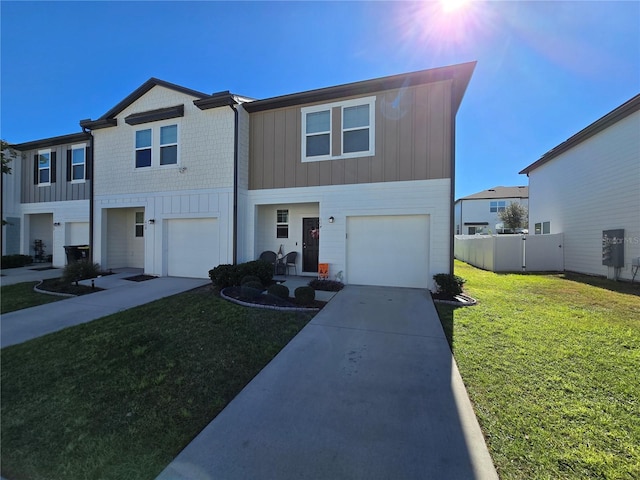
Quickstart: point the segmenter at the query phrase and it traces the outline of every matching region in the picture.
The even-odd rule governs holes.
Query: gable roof
[[[245,110],[251,113],[296,105],[325,101],[348,96],[369,94],[375,92],[429,83],[449,79],[454,80],[453,95],[454,114],[457,111],[477,62],[466,63],[396,75],[307,91],[253,101],[244,105]]]
[[[201,110],[238,103],[236,96],[227,91],[209,94],[190,89],[185,87],[152,77],[135,90],[107,112],[96,120],[86,119],[80,121],[80,126],[84,129],[92,130],[96,129],[105,128],[118,125],[116,116],[156,86],[160,86],[169,89],[197,98],[194,102]]]
[[[580,131],[546,153],[536,161],[519,172],[521,174],[528,174],[532,171],[593,136],[611,126],[630,115],[640,110],[640,93]]]
[[[527,186],[511,186],[507,187],[501,186],[498,186],[458,199],[458,201],[462,200],[477,199],[491,199],[514,198],[528,198],[529,194]]]

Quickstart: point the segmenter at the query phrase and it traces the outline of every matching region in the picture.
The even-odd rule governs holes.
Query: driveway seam
[[[313,323],[313,321],[307,325],[310,326],[318,326],[329,327],[338,329],[353,330],[367,332],[385,334],[389,334],[393,335],[410,337],[431,338],[440,340],[444,340],[444,337],[431,335],[412,334],[381,330],[370,329],[344,326],[327,324],[323,323]]]

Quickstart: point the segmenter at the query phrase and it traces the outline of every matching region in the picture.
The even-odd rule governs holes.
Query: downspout
[[[450,200],[450,224],[449,247],[450,248],[449,263],[450,274],[454,274],[454,253],[455,213],[455,208],[454,204],[455,192],[455,143],[456,113],[452,104],[451,127],[451,177]],[[462,210],[461,212],[461,226],[462,224]]]
[[[94,262],[94,247],[93,249],[94,241],[94,186],[95,173],[94,162],[94,139],[92,131],[83,126],[83,132],[90,135],[89,143],[90,147],[90,157],[88,160],[91,167],[91,176],[89,186],[89,223],[90,227],[89,234],[89,258],[92,265]]]
[[[239,114],[233,103],[228,104],[234,113],[234,166],[233,195],[233,265],[237,265],[237,252],[238,220],[238,163],[238,149],[239,135],[238,131],[239,121]]]

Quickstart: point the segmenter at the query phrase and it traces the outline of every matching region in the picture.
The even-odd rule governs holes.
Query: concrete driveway
[[[498,479],[497,475],[431,299],[426,291],[411,289],[347,286],[323,309],[175,459],[159,476],[160,480],[199,479],[438,479]]]

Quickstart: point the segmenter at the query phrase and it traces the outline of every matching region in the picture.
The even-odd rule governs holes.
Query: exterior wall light
[[[334,219],[335,220],[333,216],[330,216],[329,219],[329,223],[334,223]]]
[[[148,222],[151,226],[152,225],[155,223],[155,219],[149,219]]]
[[[62,224],[59,222],[54,222],[53,225],[54,227],[58,227]]]

